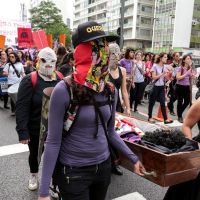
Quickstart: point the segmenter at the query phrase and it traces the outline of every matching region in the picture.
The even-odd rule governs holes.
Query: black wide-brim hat
[[[108,42],[112,42],[115,41],[120,38],[119,37],[118,35],[107,35],[103,29],[102,25],[97,23],[98,22],[91,21],[84,23],[83,23],[79,25],[75,31],[72,36],[72,43],[74,47],[74,48],[81,43],[90,41],[101,38],[106,38],[107,43]]]

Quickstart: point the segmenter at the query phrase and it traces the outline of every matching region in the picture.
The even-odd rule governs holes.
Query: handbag
[[[160,78],[158,79],[153,81],[148,84],[145,89],[145,92],[147,92],[151,94],[153,91],[154,87],[156,83]],[[164,68],[163,66],[161,74],[162,72],[163,74]],[[155,68],[156,72],[156,76],[157,75],[157,71]],[[147,87],[147,91],[146,89]]]

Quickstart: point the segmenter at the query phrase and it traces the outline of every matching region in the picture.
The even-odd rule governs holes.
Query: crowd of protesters
[[[138,105],[143,103],[145,99],[149,99],[149,106],[148,113],[150,122],[153,122],[152,113],[153,106],[156,101],[160,102],[163,116],[166,123],[169,123],[166,113],[165,104],[167,100],[168,109],[171,115],[176,116],[179,122],[183,122],[182,114],[187,106],[191,103],[191,81],[196,71],[192,65],[192,59],[191,55],[185,55],[181,58],[179,52],[175,52],[172,54],[163,53],[159,54],[155,54],[148,52],[146,53],[140,50],[135,50],[132,48],[126,48],[125,53],[119,52],[118,65],[120,68],[114,68],[110,67],[110,78],[112,83],[114,77],[119,77],[119,82],[126,80],[126,90],[124,90],[123,84],[118,86],[119,92],[119,101],[117,105],[117,112],[126,112],[129,116],[131,112],[138,112]],[[14,50],[10,46],[6,49],[0,51],[0,77],[8,77],[8,87],[20,81],[25,75],[29,74],[33,71],[37,70],[37,57],[38,51],[20,50]],[[74,59],[72,50],[67,49],[61,45],[56,51],[57,58],[56,69],[66,76],[73,73]],[[8,95],[6,93],[0,97],[4,102],[4,108],[9,110],[8,99]],[[14,115],[15,110],[15,106],[11,98],[11,107],[12,115]],[[175,111],[174,104],[177,100],[177,108]],[[148,90],[148,86],[150,86],[150,90]]]
[[[121,52],[119,46],[114,42],[109,44],[110,51],[108,64],[109,80],[117,88],[116,107],[116,111],[130,115],[139,112],[138,105],[143,104],[145,99],[149,100],[148,111],[148,120],[151,124],[155,122],[152,116],[153,108],[156,101],[160,103],[161,110],[165,124],[174,122],[168,118],[166,111],[166,102],[171,115],[177,115],[178,122],[183,123],[183,113],[187,107],[191,104],[191,91],[192,78],[196,75],[196,71],[193,66],[191,54],[180,57],[179,52],[154,54],[149,52],[146,53],[141,50],[136,50],[133,48],[126,48],[124,53]],[[19,87],[17,104],[10,97],[10,107],[8,104],[9,95],[7,93],[1,94],[1,99],[4,103],[4,109],[11,109],[11,114],[16,116],[17,127],[16,129],[19,135],[19,139],[21,143],[29,145],[30,154],[29,157],[29,163],[31,176],[29,182],[29,190],[36,190],[38,187],[38,161],[37,163],[42,103],[42,91],[47,87],[54,86],[62,79],[59,73],[64,77],[71,75],[76,70],[81,68],[84,63],[81,59],[88,55],[86,43],[83,47],[81,41],[79,44],[75,43],[74,46],[78,45],[77,52],[75,53],[61,45],[54,51],[50,48],[39,51],[35,50],[15,50],[10,47],[0,50],[0,78],[7,78],[8,89],[17,83],[21,82]],[[64,110],[67,101],[69,104],[67,97],[59,98],[59,91],[66,92],[63,82],[58,84],[57,89],[53,97],[57,108]],[[138,162],[138,158],[127,149],[120,143],[118,138],[112,137],[113,143],[118,149],[123,146],[125,154],[129,154],[129,158],[133,160],[135,167],[142,168],[142,164]],[[93,95],[100,99],[105,97],[98,96],[79,86],[74,83],[77,91],[87,99],[86,94],[93,96]],[[95,56],[94,57],[104,53],[100,47],[99,39],[92,44],[95,50]],[[54,117],[57,124],[61,124],[58,117],[59,113],[52,108],[51,112]],[[112,171],[119,175],[123,175],[118,165],[113,164]],[[33,86],[32,75],[34,71],[37,71],[37,86]],[[102,200],[105,196],[107,188],[102,188],[103,196],[98,198]],[[110,160],[108,159],[104,161],[102,166],[108,167]],[[84,72],[77,71],[77,77],[83,75]],[[85,54],[81,52],[81,48],[86,49]],[[175,111],[174,104],[177,100],[177,108]],[[143,175],[138,168],[137,174]],[[46,194],[43,186],[42,195]],[[109,177],[105,182],[109,185]],[[72,158],[78,156],[72,153]],[[65,187],[62,192],[65,197]],[[95,152],[100,149],[94,147]],[[56,134],[55,126],[51,128],[53,129]],[[93,121],[88,118],[91,123],[93,126]],[[48,138],[50,144],[52,138]],[[48,144],[46,148],[50,151]],[[85,113],[80,114],[86,117]],[[99,83],[98,87],[103,86]],[[76,56],[79,51],[79,57]],[[105,40],[103,45],[106,46]],[[43,170],[43,174],[47,173]],[[112,164],[115,161],[111,160]],[[54,163],[56,159],[54,156]],[[47,167],[47,160],[45,164]],[[83,126],[83,124],[78,125]]]

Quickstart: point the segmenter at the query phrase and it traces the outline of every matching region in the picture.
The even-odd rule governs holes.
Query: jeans
[[[29,160],[30,172],[33,173],[38,173],[38,154],[39,138],[39,134],[37,135],[31,135],[30,133],[30,141],[28,145],[29,149]]]
[[[149,118],[152,118],[152,114],[154,103],[155,105],[156,99],[159,103],[160,102],[161,109],[164,120],[167,120],[167,116],[165,106],[165,90],[164,86],[154,86],[152,93],[150,95],[149,103],[148,114]]]
[[[135,101],[134,106],[134,111],[138,110],[137,109],[137,107],[143,96],[143,92],[145,87],[144,88],[145,84],[144,82],[138,83],[135,82],[134,85],[135,83],[135,88],[131,88],[130,93],[130,107],[132,108],[133,101]]]
[[[181,118],[184,111],[189,104],[190,102],[190,86],[188,86],[178,85],[177,83],[176,88],[176,92],[178,101],[177,108],[177,112],[178,118]]]
[[[13,100],[11,99],[13,98],[10,98],[11,110],[11,112],[15,112],[16,108],[16,106]],[[9,84],[8,87],[9,88],[11,86],[13,86]]]
[[[172,81],[169,86],[169,91],[168,96],[170,101],[168,103],[168,108],[170,112],[173,112],[174,110],[174,103],[177,99],[176,92],[174,88],[175,88],[175,81]]]
[[[100,164],[89,166],[81,167],[77,167],[63,166],[62,164],[58,164],[57,170],[58,182],[58,187],[61,194],[62,200],[104,200],[106,196],[107,190],[110,183],[111,175],[111,163],[110,158]]]

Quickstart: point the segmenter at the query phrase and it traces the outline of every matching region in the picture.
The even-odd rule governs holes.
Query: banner
[[[17,36],[18,34],[17,29],[18,27],[25,28],[31,28],[31,23],[30,23],[19,21],[10,20],[1,18],[0,21],[0,35],[2,35],[6,36],[5,45],[10,46],[14,45],[15,46],[19,45],[17,43]]]
[[[1,49],[5,48],[5,41],[6,37],[4,35],[0,35],[0,47]]]
[[[21,48],[33,48],[34,46],[32,34],[31,28],[18,28],[18,47]]]
[[[53,39],[52,34],[47,34],[47,38],[48,44],[50,48],[53,48]]]
[[[42,30],[40,30],[32,33],[34,42],[37,48],[38,49],[42,49],[49,46],[48,45],[47,37],[44,31]]]
[[[63,45],[64,47],[66,43],[66,34],[60,34],[59,37],[59,43]]]

